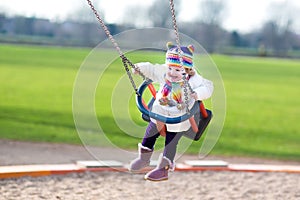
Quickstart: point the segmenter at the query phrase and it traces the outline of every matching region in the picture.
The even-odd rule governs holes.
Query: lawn
[[[216,55],[211,56],[217,65],[222,76],[225,85],[227,110],[223,131],[216,145],[211,153],[217,155],[266,157],[264,158],[300,160],[300,127],[298,123],[299,110],[300,61],[284,59],[235,57]],[[79,68],[91,49],[28,46],[0,45],[0,138],[20,140],[80,144],[82,143],[75,127],[72,110],[72,100],[73,88]],[[135,134],[129,135],[120,130],[112,113],[116,109],[112,107],[112,92],[116,84],[125,73],[118,59],[111,63],[100,80],[95,91],[95,110],[99,124],[110,140],[121,147],[135,149],[137,144],[140,140]],[[137,111],[131,91],[131,97],[123,96],[124,100],[129,100],[129,110],[134,122],[141,125],[145,125]],[[134,62],[149,60],[147,53],[139,53],[130,55]],[[190,153],[198,153],[202,141],[194,142],[187,151]],[[151,57],[153,62],[160,62],[164,56],[159,53]],[[129,82],[125,76],[124,88],[119,86],[121,91],[130,88]],[[100,55],[105,59],[112,53],[104,50]],[[97,142],[97,134],[91,134],[88,140]],[[96,74],[92,69],[88,74],[92,77]],[[91,132],[98,131],[89,126],[87,121],[87,128],[91,128]],[[122,104],[117,109],[123,109]],[[140,131],[139,137],[144,133]],[[162,146],[162,140],[158,145]]]

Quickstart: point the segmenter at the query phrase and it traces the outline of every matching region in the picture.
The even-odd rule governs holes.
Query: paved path
[[[26,142],[20,141],[0,140],[0,166],[13,165],[43,164],[62,164],[73,163],[79,160],[96,160],[95,156],[94,156],[82,145],[59,144],[47,143]],[[119,150],[108,148],[90,147],[89,150],[95,155],[106,155],[105,158],[106,160],[110,160],[110,158],[115,158],[119,161],[124,162],[129,162],[128,158],[122,156]],[[197,156],[186,155],[179,160],[186,159],[197,159]],[[133,157],[136,151],[132,151],[132,155]]]
[[[87,150],[84,146],[79,145],[59,144],[45,143],[25,142],[6,140],[0,140],[0,166],[15,165],[42,164],[65,164],[74,163],[79,160],[96,160]],[[222,160],[230,163],[259,164],[279,164],[300,165],[300,162],[270,160],[255,158],[227,157],[223,157],[209,156],[205,159],[212,160]],[[104,154],[109,156],[112,155],[116,155],[115,150],[113,149],[97,148],[93,148],[92,152],[96,154]],[[185,154],[175,162],[179,163],[186,160],[198,160],[198,157],[195,155],[189,155]],[[118,160],[124,162],[129,162],[128,158],[123,158],[120,154]]]

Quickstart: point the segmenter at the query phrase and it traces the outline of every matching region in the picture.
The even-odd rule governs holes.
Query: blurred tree
[[[209,53],[215,52],[219,43],[221,42],[222,35],[223,31],[221,27],[226,13],[227,3],[226,5],[226,0],[203,0],[200,4],[200,9],[198,21],[202,22],[205,26],[205,28],[202,33],[203,35],[203,45]]]
[[[157,27],[172,28],[173,26],[172,21],[172,17],[170,9],[170,5],[169,0],[163,0],[165,1],[158,0],[154,0],[150,6],[141,5],[137,5],[129,7],[127,7],[127,9],[124,14],[124,16],[122,22],[128,25],[138,27],[143,27],[150,26]],[[175,12],[176,17],[178,16],[181,9],[181,0],[180,1],[176,1],[174,2],[175,10],[176,14]]]
[[[219,26],[221,26],[226,13],[227,4],[225,3],[228,1],[224,0],[203,0],[200,4],[200,21],[201,21],[207,24],[211,24]]]
[[[242,41],[241,37],[237,31],[233,31],[232,33],[231,31],[230,38],[230,45],[240,47],[238,46],[242,46],[242,42],[241,39]]]
[[[75,10],[71,13],[69,13],[66,20],[69,21],[74,21],[84,23],[94,23],[96,22],[96,18],[94,14],[87,3],[85,2],[84,1],[85,5],[84,6],[80,6],[76,8],[73,9]],[[94,6],[102,19],[105,21],[105,15],[104,10],[99,7],[98,5],[100,1],[97,1],[93,2]]]
[[[160,0],[154,0],[148,11],[148,15],[154,27],[160,27],[171,28],[172,26],[172,20],[170,12],[170,8],[169,1],[167,0],[162,1]]]
[[[80,6],[74,9],[74,12],[70,13],[67,18],[67,23],[60,25],[61,31],[60,35],[68,35],[78,40],[83,44],[90,46],[94,45],[101,41],[105,40],[107,37],[97,20],[95,15],[88,4],[85,2],[83,2],[84,6]],[[92,2],[99,15],[105,23],[105,14],[104,10],[99,5],[101,4],[101,0]],[[112,24],[106,24],[108,28],[111,32],[112,35],[118,32],[116,25]]]
[[[134,5],[136,6],[127,7],[127,8],[124,13],[124,17],[122,19],[122,23],[126,24],[130,26],[137,27],[143,27],[152,25],[152,22],[148,15],[149,9],[148,7],[141,5]]]
[[[293,42],[292,39],[292,34],[293,22],[296,18],[297,13],[294,5],[289,1],[281,2],[272,3],[269,8],[269,20],[263,25],[262,30],[262,38],[264,45],[268,48],[272,49],[274,54],[277,56],[286,56],[287,52],[291,47]]]
[[[46,19],[42,19],[36,18],[34,22],[33,29],[33,35],[46,36],[53,37],[54,35],[54,24],[49,21],[51,20]]]
[[[0,13],[0,33],[4,33],[5,32],[4,27],[4,25],[6,18],[5,14]]]
[[[16,34],[33,35],[33,28],[35,20],[35,18],[33,17],[29,17],[31,18],[19,16],[14,18],[14,31]]]

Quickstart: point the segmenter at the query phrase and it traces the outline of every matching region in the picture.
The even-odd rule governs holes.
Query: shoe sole
[[[134,170],[129,170],[130,173],[135,174],[144,174],[146,172],[144,170],[140,170],[134,171],[136,170],[132,171]]]
[[[146,180],[147,180],[155,182],[163,181],[168,180],[168,177],[163,178],[159,179],[153,179],[146,177],[143,178]]]

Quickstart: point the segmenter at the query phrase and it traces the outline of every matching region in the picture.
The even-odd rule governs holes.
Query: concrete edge
[[[76,164],[54,164],[52,165],[28,165],[6,166],[0,166],[0,179],[13,178],[17,178],[29,176],[30,177],[35,177],[55,175],[64,175],[70,173],[97,172],[102,172],[106,171],[115,172],[128,172],[127,166],[115,167],[106,166],[96,167],[86,167],[80,166]],[[243,172],[271,172],[294,173],[300,173],[300,166],[288,165],[274,165],[252,164],[229,164],[226,166],[191,166],[186,164],[178,163],[175,168],[175,172],[186,172],[209,171],[220,171]],[[149,167],[140,172],[145,173],[153,168]]]

